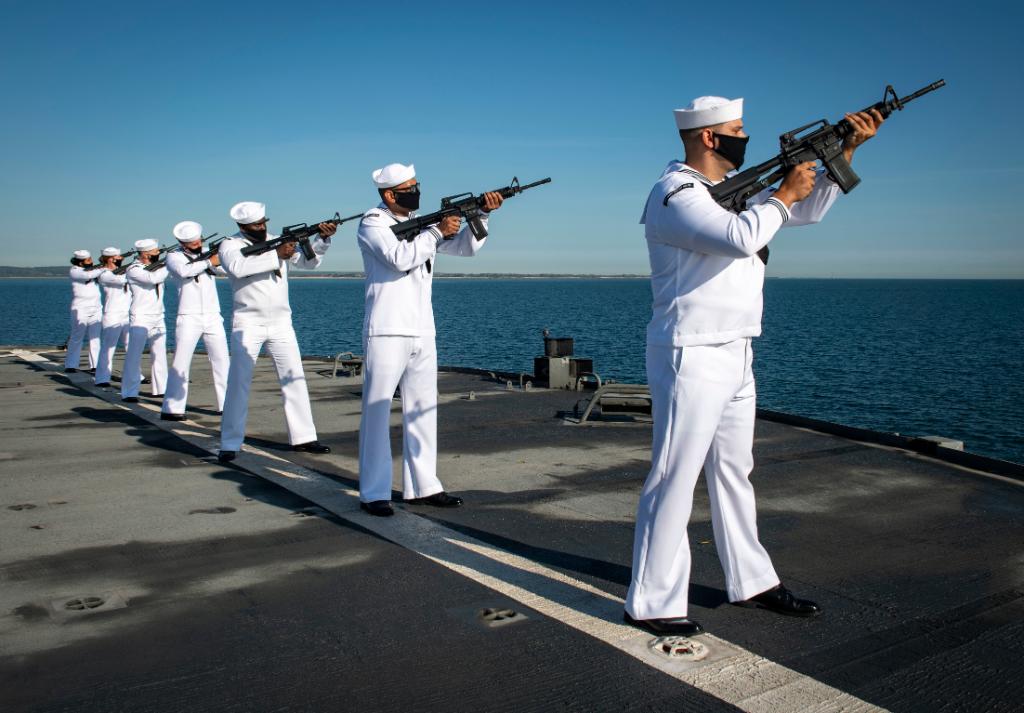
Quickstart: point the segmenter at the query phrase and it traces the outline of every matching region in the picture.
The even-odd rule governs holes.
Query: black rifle
[[[842,152],[844,138],[855,131],[853,127],[845,118],[834,124],[822,119],[780,135],[780,153],[773,159],[743,171],[709,188],[710,194],[722,207],[734,212],[740,212],[746,209],[747,200],[784,177],[791,168],[803,162],[820,160],[832,180],[846,193],[858,185],[861,179],[852,169]],[[898,97],[893,87],[888,84],[881,101],[865,109],[865,113],[875,108],[885,119],[914,99],[945,86],[944,80],[939,80],[903,98]]]
[[[343,218],[336,212],[334,217],[312,225],[301,223],[284,227],[280,236],[273,239],[253,244],[242,248],[241,253],[244,256],[259,255],[274,250],[279,246],[295,242],[298,246],[307,260],[313,260],[316,256],[309,239],[319,231],[318,224],[323,223],[329,223],[338,226],[346,222],[362,217],[363,213]]]
[[[153,272],[165,266],[166,260],[166,255],[171,252],[180,249],[180,243],[175,243],[170,245],[161,247],[158,252],[144,268],[147,271]]]
[[[220,244],[229,237],[227,236],[223,236],[207,244],[207,249],[196,257],[188,257],[189,262],[193,263],[198,261],[207,260],[218,253]],[[208,237],[212,238],[218,234],[216,233]]]
[[[476,240],[483,240],[488,234],[481,219],[485,202],[483,195],[476,196],[471,193],[465,193],[442,198],[441,210],[392,225],[391,229],[399,240],[410,240],[431,226],[450,216],[459,215],[466,218]],[[515,176],[509,186],[494,190],[504,198],[509,198],[531,188],[552,182],[549,177],[526,185],[521,185]]]
[[[132,250],[121,254],[122,260],[122,264],[111,272],[116,275],[121,275],[125,273],[129,267],[134,264],[135,261],[125,263],[124,260],[135,257],[139,254],[139,250]]]
[[[81,264],[78,258],[71,258],[70,263],[72,266],[76,266],[88,271],[99,269],[103,266],[102,265],[95,263],[87,265]]]

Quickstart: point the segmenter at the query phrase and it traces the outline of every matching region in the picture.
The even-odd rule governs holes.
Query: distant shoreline
[[[553,280],[627,280],[650,279],[649,274],[618,274],[614,275],[596,274],[531,274],[509,273],[484,273],[476,274],[457,273],[453,274],[435,274],[436,280]],[[1024,277],[835,277],[829,276],[807,277],[766,276],[767,281],[781,280],[880,281],[886,280],[923,282],[930,281],[1024,281]],[[290,274],[290,280],[354,280],[361,281],[365,279],[364,274],[336,273],[295,272]],[[40,274],[0,275],[0,280],[59,279],[68,280],[66,272],[61,274],[42,272]]]

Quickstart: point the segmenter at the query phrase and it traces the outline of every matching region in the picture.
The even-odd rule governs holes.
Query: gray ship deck
[[[213,459],[218,425],[205,359],[194,362],[189,422],[160,422],[155,401],[123,405],[116,391],[94,389],[87,374],[60,374],[58,354],[0,358],[0,710],[12,711],[728,711],[1002,711],[1019,710],[1024,691],[1024,488],[1020,481],[893,448],[763,420],[758,421],[755,474],[762,536],[785,582],[826,609],[816,620],[791,619],[728,605],[712,538],[706,491],[699,485],[690,531],[694,554],[691,616],[705,624],[710,655],[703,662],[677,662],[649,649],[650,637],[621,623],[621,604],[628,582],[635,503],[649,460],[650,427],[642,424],[570,425],[555,416],[582,397],[575,392],[515,391],[478,374],[441,373],[440,471],[447,488],[466,497],[466,507],[452,511],[400,505],[394,519],[371,518],[357,509],[357,455],[360,383],[356,377],[330,378],[330,364],[310,361],[306,366],[316,423],[332,454],[311,456],[287,451],[280,397],[268,359],[261,360],[252,394],[248,448],[230,468]],[[503,624],[481,620],[484,609],[510,609],[520,614]],[[400,454],[400,413],[395,411],[393,437]]]

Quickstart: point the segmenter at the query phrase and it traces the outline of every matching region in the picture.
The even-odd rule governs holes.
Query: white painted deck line
[[[750,713],[775,713],[779,711],[807,711],[813,713],[865,713],[885,710],[707,633],[699,638],[709,649],[708,657],[699,662],[670,661],[649,651],[650,635],[622,622],[623,601],[586,583],[528,559],[487,544],[399,508],[393,518],[375,518],[359,510],[358,492],[284,458],[246,445],[233,464],[318,504],[323,509],[423,556],[631,656],[660,671]],[[96,390],[88,373],[63,374],[77,386],[216,456],[220,434],[190,421],[172,422],[160,420],[158,408],[145,403],[122,404],[118,393]],[[13,353],[25,361],[57,372],[63,367],[36,353],[19,350]]]

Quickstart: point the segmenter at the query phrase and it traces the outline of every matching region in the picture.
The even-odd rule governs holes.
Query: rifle
[[[220,243],[227,239],[228,236],[222,236],[207,245],[207,249],[196,257],[187,257],[190,263],[209,259],[214,255],[218,253]],[[219,233],[215,233],[204,239],[204,241],[215,237]]]
[[[153,272],[165,266],[166,260],[166,255],[171,252],[180,249],[180,243],[175,243],[170,245],[160,247],[158,252],[144,268],[147,271]]]
[[[465,193],[442,198],[440,211],[417,217],[391,226],[392,230],[398,239],[410,241],[418,234],[447,217],[457,215],[465,217],[476,240],[486,239],[488,233],[481,220],[481,215],[484,204],[484,195],[476,196],[471,193]],[[531,188],[552,182],[549,177],[526,185],[521,185],[515,176],[509,186],[494,190],[504,198],[509,198]]]
[[[78,262],[78,258],[71,258],[70,264],[73,266],[79,267],[85,271],[89,271],[99,269],[103,266],[97,263],[93,263],[88,265],[81,264]]]
[[[319,223],[311,225],[300,223],[284,227],[280,236],[272,240],[268,240],[243,247],[240,253],[244,256],[259,255],[276,249],[278,246],[296,242],[307,260],[314,260],[316,255],[310,242],[310,237],[317,233]],[[363,213],[343,218],[336,212],[332,218],[320,222],[339,226],[345,222],[361,218]]]
[[[833,124],[821,119],[780,135],[780,153],[770,160],[741,172],[709,188],[710,194],[722,207],[734,212],[744,211],[748,199],[783,178],[790,168],[804,162],[820,160],[832,180],[847,194],[861,181],[841,152],[843,139],[855,130],[845,118]],[[944,86],[946,82],[941,79],[901,99],[891,85],[887,85],[881,101],[866,108],[865,112],[876,108],[884,119],[911,101]]]
[[[135,261],[125,263],[124,260],[135,257],[139,254],[139,251],[134,249],[121,254],[122,260],[122,265],[112,270],[112,274],[119,275],[123,275],[127,270]]]

